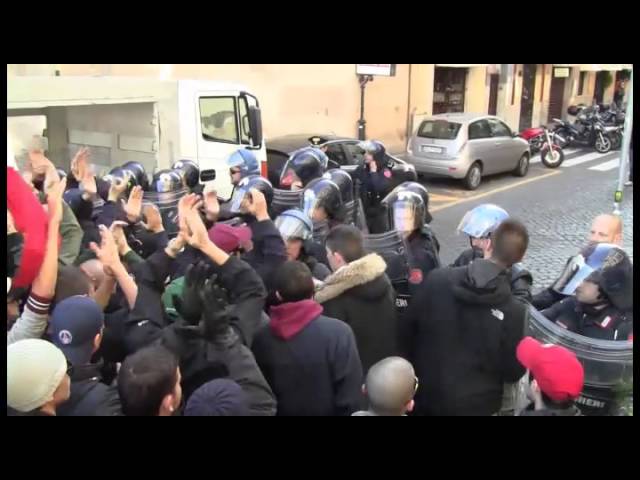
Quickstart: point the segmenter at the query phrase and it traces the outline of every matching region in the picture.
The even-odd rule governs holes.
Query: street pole
[[[366,122],[364,118],[364,107],[365,89],[366,83],[373,80],[373,76],[369,75],[360,75],[359,78],[361,94],[360,117],[358,121],[358,140],[366,140],[365,127]]]
[[[620,205],[622,201],[623,195],[624,184],[628,178],[628,173],[629,161],[633,161],[630,157],[630,148],[632,136],[633,116],[633,71],[632,69],[629,81],[629,91],[627,99],[627,104],[621,153],[619,173],[617,189],[614,196],[614,215],[621,215]]]

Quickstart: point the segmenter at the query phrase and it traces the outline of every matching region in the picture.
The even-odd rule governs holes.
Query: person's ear
[[[169,413],[169,415],[173,414],[174,410],[175,410],[174,403],[174,395],[172,394],[167,394],[163,399],[161,405],[161,410]]]
[[[347,263],[344,259],[344,258],[339,252],[335,252],[334,255],[339,264],[343,265]]]
[[[405,408],[406,412],[412,412],[414,408],[415,404],[415,401],[412,399],[406,406]]]

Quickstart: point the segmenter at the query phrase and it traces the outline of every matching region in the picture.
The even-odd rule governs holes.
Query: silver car
[[[415,166],[417,173],[462,179],[467,190],[475,190],[480,185],[482,176],[510,171],[517,176],[526,176],[529,166],[530,154],[528,142],[518,136],[501,120],[494,116],[467,113],[438,114],[423,120],[409,142],[405,159]]]

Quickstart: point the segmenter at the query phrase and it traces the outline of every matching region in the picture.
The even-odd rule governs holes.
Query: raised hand
[[[137,222],[140,218],[142,207],[143,189],[139,186],[134,186],[126,203],[123,198],[121,201],[128,220],[132,223]]]

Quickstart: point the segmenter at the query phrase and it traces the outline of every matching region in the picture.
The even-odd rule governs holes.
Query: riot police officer
[[[305,189],[301,201],[301,209],[314,223],[327,222],[329,229],[337,225],[344,223],[344,208],[342,198],[339,187],[331,180],[324,178],[317,178],[310,182]]]
[[[172,169],[177,171],[181,176],[183,181],[183,185],[188,188],[193,192],[197,193],[201,193],[200,182],[200,173],[198,165],[193,160],[179,160],[172,165]]]
[[[126,163],[121,167],[125,170],[128,170],[132,174],[135,185],[142,187],[143,191],[148,191],[149,187],[149,180],[144,167],[140,162],[132,161]]]
[[[467,265],[477,258],[487,258],[491,250],[491,234],[497,229],[501,222],[508,218],[509,214],[499,206],[492,204],[482,204],[467,212],[458,226],[457,231],[468,235],[471,247],[461,253],[451,266],[456,267]],[[520,264],[516,264],[511,267],[511,287],[513,295],[530,303],[532,299],[531,288],[533,281],[531,273]]]
[[[231,154],[227,159],[227,163],[229,170],[232,185],[237,186],[240,181],[245,178],[252,175],[260,175],[260,166],[258,161],[254,154],[250,150],[244,149],[239,149]]]
[[[229,202],[229,207],[232,214],[246,214],[246,202],[251,200],[251,189],[256,189],[264,194],[268,209],[271,205],[274,194],[272,184],[266,179],[259,175],[250,175],[241,179],[234,189],[232,198]],[[270,211],[269,213],[270,217],[273,217]]]
[[[389,229],[398,231],[406,241],[408,253],[410,293],[413,295],[423,282],[428,273],[435,269],[440,267],[439,252],[440,247],[437,238],[428,225],[432,218],[428,210],[428,192],[426,188],[415,182],[404,182],[383,199],[382,204],[386,209]]]
[[[300,261],[306,264],[309,268],[314,278],[321,281],[325,279],[330,273],[329,268],[318,260],[316,254],[323,246],[318,244],[313,241],[313,225],[311,219],[301,211],[296,209],[291,209],[284,212],[277,217],[275,221],[276,226],[280,232],[286,244],[287,256],[289,261]]]
[[[358,177],[361,183],[360,193],[369,230],[372,233],[382,233],[385,229],[385,212],[381,205],[382,200],[391,190],[391,182],[392,172],[387,158],[385,146],[380,142],[374,140],[361,142],[358,146],[364,150],[364,165],[358,169]]]
[[[293,190],[299,190],[303,189],[313,180],[322,177],[328,165],[328,158],[324,152],[318,148],[314,147],[304,147],[294,152],[287,161],[282,171],[280,179],[280,186],[286,188]]]
[[[563,299],[548,309],[542,311],[543,315],[563,328],[591,338],[622,341],[632,339],[633,329],[633,267],[625,251],[616,245],[591,243],[567,263],[565,269],[553,288],[564,295],[575,295]]]

